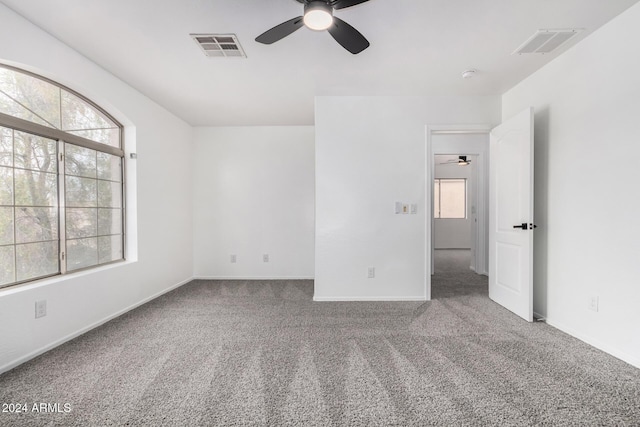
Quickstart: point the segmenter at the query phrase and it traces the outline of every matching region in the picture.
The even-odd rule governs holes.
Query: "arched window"
[[[124,260],[124,207],[122,126],[105,111],[73,91],[47,79],[9,66],[0,65],[0,288],[28,281]]]

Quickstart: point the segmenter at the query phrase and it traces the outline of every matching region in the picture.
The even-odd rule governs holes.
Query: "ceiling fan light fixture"
[[[358,54],[369,47],[370,43],[358,30],[339,18],[333,16],[333,10],[349,8],[370,0],[296,0],[304,5],[304,11],[303,16],[298,16],[273,27],[255,38],[256,42],[268,45],[272,44],[297,31],[304,26],[315,31],[327,31],[332,38],[347,51],[353,54]]]
[[[468,166],[470,163],[471,162],[467,160],[467,156],[459,156],[458,159],[457,165],[460,166]]]
[[[315,0],[317,1],[312,1],[305,5],[304,16],[303,20],[305,25],[309,28],[316,31],[322,31],[328,29],[333,23],[333,9],[329,4],[322,0]]]

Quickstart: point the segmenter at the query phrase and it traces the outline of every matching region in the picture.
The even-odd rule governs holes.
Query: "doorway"
[[[487,277],[476,275],[476,243],[478,203],[477,202],[477,168],[478,156],[469,154],[455,155],[439,155],[434,155],[433,229],[434,241],[433,249],[434,268],[432,278],[432,298],[438,299],[477,294],[488,295]]]
[[[476,271],[475,246],[471,244],[475,237],[475,226],[477,219],[477,202],[476,198],[477,176],[477,156],[468,154],[458,155],[434,155],[433,221],[434,225],[433,231],[434,239],[433,251],[434,267],[432,278],[432,291],[434,299],[445,295],[452,296],[466,293],[471,290],[478,290],[477,286],[469,287],[469,271]]]
[[[446,271],[464,272],[470,269],[476,271],[475,244],[471,244],[475,239],[477,217],[477,202],[476,198],[477,178],[477,155],[435,155],[434,184],[433,196],[434,238],[434,274]]]
[[[427,130],[427,191],[426,198],[428,207],[426,243],[428,257],[427,262],[426,292],[430,299],[482,292],[487,294],[488,254],[488,164],[489,126],[429,126]]]
[[[476,272],[489,276],[488,291],[489,298],[529,322],[533,321],[533,231],[536,227],[533,216],[533,175],[534,111],[531,106],[492,129],[488,126],[426,126],[426,174],[427,181],[425,196],[428,210],[432,212],[434,191],[431,183],[434,178],[436,154],[478,154],[478,209],[476,239],[471,246],[476,248]],[[428,300],[432,299],[432,275],[434,271],[434,219],[431,213],[431,220],[426,219],[425,252],[431,260],[425,260],[425,294]],[[491,154],[491,173],[489,173],[489,154]]]

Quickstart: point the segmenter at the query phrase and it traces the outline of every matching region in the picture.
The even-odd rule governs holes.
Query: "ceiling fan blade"
[[[268,30],[256,38],[255,41],[265,44],[271,44],[278,41],[294,32],[299,29],[303,26],[303,17],[299,16],[276,26]]]
[[[369,1],[370,0],[337,0],[336,2],[332,3],[332,7],[335,9],[341,9],[350,7],[362,3]]]
[[[353,54],[357,54],[368,48],[370,44],[364,36],[354,28],[345,22],[334,16],[333,18],[334,22],[328,29],[328,31],[337,42],[347,50]]]

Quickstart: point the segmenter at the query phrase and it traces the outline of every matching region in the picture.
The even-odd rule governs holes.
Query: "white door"
[[[489,250],[489,298],[528,321],[533,321],[533,279],[532,275],[533,255],[533,108],[529,108],[493,129],[490,135],[490,199]]]

